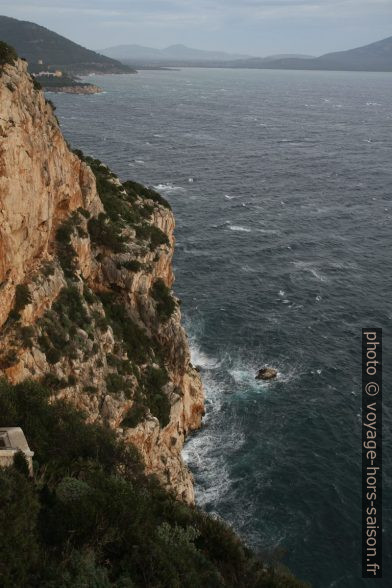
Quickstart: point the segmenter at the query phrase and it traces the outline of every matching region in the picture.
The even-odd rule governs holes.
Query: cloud
[[[158,46],[179,42],[213,48],[230,49],[249,51],[259,47],[258,52],[308,52],[315,53],[364,44],[391,34],[388,28],[392,14],[392,0],[30,0],[22,1],[0,0],[0,12],[14,17],[39,23],[79,42],[95,47],[128,42]]]

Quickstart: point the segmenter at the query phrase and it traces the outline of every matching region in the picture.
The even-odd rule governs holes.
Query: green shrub
[[[31,348],[33,344],[33,338],[35,334],[35,330],[34,327],[30,326],[22,326],[20,330],[20,333],[22,341],[23,346],[26,347]]]
[[[152,295],[157,304],[157,311],[159,318],[163,321],[167,321],[172,315],[176,307],[175,301],[172,295],[170,289],[166,285],[163,280],[159,278],[154,283],[152,289]]]
[[[124,305],[121,301],[117,301],[115,296],[111,293],[103,293],[99,295],[105,309],[106,317],[112,327],[115,336],[118,341],[122,341],[127,352],[128,358],[137,364],[145,363],[151,355],[151,342],[144,330],[133,321],[129,315]]]
[[[70,278],[74,277],[78,267],[77,262],[77,254],[71,242],[71,238],[74,228],[72,221],[69,219],[59,226],[56,233],[56,252],[62,268],[66,277]]]
[[[143,268],[143,264],[136,260],[129,260],[131,261],[120,262],[119,261],[117,265],[118,269],[122,269],[123,268],[133,272],[138,272]]]
[[[68,387],[69,384],[67,380],[58,378],[58,377],[50,373],[47,373],[42,379],[41,381],[43,386],[44,386],[53,390],[57,391],[62,389]]]
[[[91,218],[88,222],[88,228],[91,239],[94,244],[105,247],[116,253],[121,253],[125,251],[125,240],[121,233],[121,228],[111,221],[104,213],[100,213],[98,218]]]
[[[44,263],[42,266],[42,272],[45,277],[49,277],[55,274],[55,267],[53,263],[51,262],[44,262]]]
[[[88,393],[89,394],[96,394],[98,392],[98,388],[96,386],[88,385],[83,388],[84,392]]]
[[[121,424],[122,427],[127,428],[133,428],[137,426],[141,422],[145,419],[147,412],[146,408],[142,403],[135,402],[132,406],[127,412]]]
[[[23,474],[13,467],[0,468],[0,494],[1,498],[0,511],[0,585],[6,588],[17,586],[28,586],[34,570],[38,562],[39,550],[38,544],[37,519],[39,508],[38,494],[32,482]]]
[[[159,420],[161,427],[165,427],[170,422],[170,412],[171,406],[167,395],[162,389],[168,381],[168,376],[166,370],[162,368],[156,368],[149,366],[144,373],[142,381],[142,387],[146,404],[150,410],[151,414]]]
[[[136,234],[137,238],[145,241],[149,241],[150,245],[150,249],[153,251],[158,247],[162,245],[169,245],[169,240],[166,234],[154,225],[144,224],[136,227]]]
[[[0,67],[1,67],[7,64],[12,64],[16,61],[18,57],[16,52],[15,49],[6,43],[2,41],[0,41]]]
[[[19,357],[17,352],[16,349],[9,349],[4,352],[0,357],[0,369],[4,370],[9,368],[17,364],[19,360]]]
[[[107,390],[109,394],[113,394],[120,393],[126,389],[126,382],[122,376],[116,373],[109,373],[106,378],[106,382]]]
[[[20,284],[16,286],[15,293],[15,298],[14,305],[13,309],[10,314],[9,317],[14,320],[19,320],[21,313],[26,306],[32,302],[32,298],[27,285]]]
[[[195,508],[177,501],[160,486],[155,479],[144,475],[137,452],[116,439],[116,433],[106,427],[85,423],[84,416],[60,399],[49,402],[50,393],[37,383],[25,382],[16,386],[0,381],[0,426],[21,426],[37,459],[37,483],[12,468],[0,469],[0,529],[7,532],[0,532],[0,584],[6,588],[17,586],[42,586],[46,588],[92,586],[99,588],[150,586],[166,588],[303,588],[302,584],[285,573],[263,565],[241,542],[228,527]]]
[[[145,199],[149,199],[171,210],[171,207],[167,200],[154,190],[146,187],[139,183],[129,180],[125,182],[124,181],[123,185],[127,192],[129,196],[134,198],[139,197]]]
[[[42,332],[38,340],[40,347],[45,354],[49,363],[54,364],[60,361],[61,357],[67,356],[73,359],[78,358],[78,350],[83,350],[85,347],[85,339],[78,334],[78,328],[90,333],[92,320],[88,312],[88,308],[77,287],[72,285],[63,288],[53,305],[51,310],[46,311],[45,315],[37,322]]]
[[[23,475],[27,477],[27,475],[28,477],[30,472],[29,467],[26,456],[25,456],[24,452],[20,450],[15,453],[13,460],[13,464],[16,470]]]
[[[38,92],[42,90],[42,86],[38,80],[34,77],[32,77],[32,81],[34,89]]]
[[[62,356],[61,352],[53,347],[51,347],[45,352],[46,358],[49,364],[55,364],[59,362]]]
[[[61,317],[61,324],[66,327],[70,321],[82,329],[86,329],[91,322],[91,319],[88,313],[83,299],[78,290],[75,286],[69,286],[62,289],[52,308]]]

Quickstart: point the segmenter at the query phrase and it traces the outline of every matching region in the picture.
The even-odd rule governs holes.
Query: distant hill
[[[358,71],[377,71],[392,72],[392,36],[383,40],[364,46],[350,50],[339,52],[329,53],[317,58],[281,58],[266,62],[265,59],[240,60],[230,64],[234,67],[263,68],[261,69],[290,69],[313,70]]]
[[[74,74],[101,73],[132,73],[132,69],[117,61],[87,49],[54,32],[34,23],[22,21],[4,16],[0,16],[0,39],[13,46],[17,51],[19,55],[27,59],[31,71],[38,71],[44,68],[61,69]],[[39,64],[40,60],[44,64]]]
[[[233,54],[220,51],[209,51],[190,48],[184,45],[173,45],[161,50],[155,48],[147,47],[132,45],[122,45],[109,48],[102,50],[103,54],[109,57],[121,60],[150,63],[152,62],[165,64],[173,62],[201,62],[205,61],[222,62],[240,59],[246,59],[251,57],[247,55]]]

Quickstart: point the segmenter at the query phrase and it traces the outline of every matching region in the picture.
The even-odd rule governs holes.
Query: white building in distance
[[[22,429],[18,427],[9,427],[5,428],[0,428],[0,467],[6,467],[11,466],[14,462],[14,455],[20,451],[24,453],[29,467],[30,474],[32,475],[33,469],[32,459],[35,454],[30,449]]]

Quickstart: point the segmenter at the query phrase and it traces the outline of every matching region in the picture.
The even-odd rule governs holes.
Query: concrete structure
[[[34,454],[29,447],[22,429],[18,427],[9,427],[7,428],[0,428],[0,467],[6,467],[13,464],[15,454],[19,451],[23,451],[28,463],[31,476],[33,474],[33,468],[32,459]]]
[[[54,72],[50,71],[41,71],[38,73],[32,73],[31,75],[34,77],[39,77],[56,78],[60,78],[63,76],[63,72],[60,70],[55,70]]]

